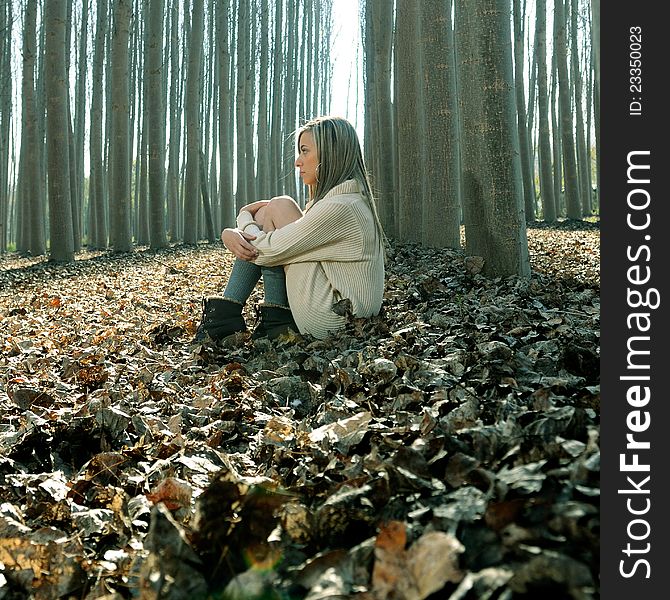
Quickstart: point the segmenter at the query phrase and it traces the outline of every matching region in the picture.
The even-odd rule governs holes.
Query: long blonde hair
[[[359,184],[361,193],[366,200],[372,212],[380,240],[385,241],[385,237],[378,213],[357,133],[352,125],[344,118],[333,116],[321,116],[308,121],[297,131],[296,142],[299,149],[301,135],[308,130],[313,137],[319,162],[317,169],[317,180],[315,184],[309,186],[310,199],[315,203],[322,199],[332,188],[348,180],[356,180]]]

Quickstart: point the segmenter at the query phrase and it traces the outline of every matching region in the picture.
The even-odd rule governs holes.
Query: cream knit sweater
[[[331,189],[319,202],[309,204],[303,217],[298,220],[270,233],[264,233],[254,224],[252,215],[246,211],[241,211],[236,224],[246,232],[257,236],[253,243],[260,252],[255,264],[264,266],[285,265],[288,299],[293,316],[300,331],[321,338],[344,326],[346,319],[332,311],[333,304],[347,298],[351,301],[354,315],[358,317],[367,317],[378,314],[382,303],[384,283],[384,265],[383,244],[377,233],[372,212],[359,190],[359,183],[349,180]]]

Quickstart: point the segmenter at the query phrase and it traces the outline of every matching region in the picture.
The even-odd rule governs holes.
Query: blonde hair
[[[299,149],[301,135],[306,131],[310,132],[314,140],[318,157],[317,180],[315,184],[309,186],[310,199],[315,203],[322,199],[332,188],[348,180],[356,180],[359,184],[361,193],[366,200],[372,212],[380,240],[385,241],[385,237],[378,213],[357,133],[352,125],[344,118],[333,116],[321,116],[308,121],[297,131],[296,142]]]

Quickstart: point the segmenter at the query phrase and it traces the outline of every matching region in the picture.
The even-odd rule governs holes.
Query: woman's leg
[[[261,277],[261,268],[253,263],[239,259],[236,259],[225,289],[223,295],[224,298],[230,300],[239,304],[244,305]]]
[[[301,218],[303,213],[296,201],[289,196],[279,196],[273,198],[267,205],[256,212],[255,218],[256,222],[260,225],[264,232],[269,232],[282,227]]]
[[[265,232],[271,232],[301,218],[303,213],[297,203],[288,196],[280,196],[272,199],[267,205],[256,212],[255,219]],[[284,270],[283,265],[274,267],[263,267],[262,271],[265,296],[265,303],[270,305],[288,307],[288,301]]]

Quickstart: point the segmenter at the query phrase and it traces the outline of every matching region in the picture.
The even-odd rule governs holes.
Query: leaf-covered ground
[[[199,320],[201,296],[221,292],[232,261],[220,246],[179,247],[159,252],[139,251],[129,255],[83,254],[74,264],[57,266],[38,259],[0,258],[0,598],[233,598],[490,599],[598,597],[599,525],[599,233],[597,225],[564,222],[557,227],[536,226],[528,229],[533,278],[488,279],[477,273],[479,262],[460,253],[394,244],[388,262],[383,314],[368,321],[353,320],[346,331],[324,341],[290,338],[274,343],[242,336],[216,348],[189,343]],[[260,292],[255,292],[246,317],[252,327]]]

